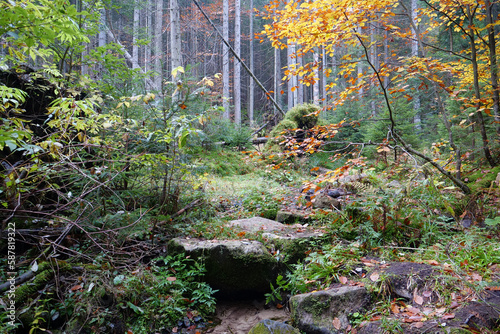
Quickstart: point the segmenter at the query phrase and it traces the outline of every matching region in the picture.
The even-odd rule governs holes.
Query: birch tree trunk
[[[234,103],[235,123],[239,126],[241,123],[241,67],[240,62],[236,59],[234,59]],[[235,0],[235,51],[237,56],[240,57],[241,49],[241,4],[240,0]]]
[[[223,97],[222,95],[223,102],[223,106],[224,112],[223,117],[229,119],[230,117],[230,91],[229,68],[229,49],[227,45],[223,42]],[[229,0],[223,0],[223,36],[224,40],[229,41]]]

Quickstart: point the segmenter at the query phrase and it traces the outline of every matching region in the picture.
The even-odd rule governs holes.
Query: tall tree
[[[234,62],[234,103],[235,123],[239,125],[241,124],[241,66],[239,61],[235,57]],[[235,0],[235,52],[238,57],[240,57],[241,51],[241,0]]]
[[[161,91],[162,87],[163,73],[162,67],[163,53],[162,55],[163,47],[163,0],[156,0],[155,24],[154,39],[155,48],[154,49],[154,71],[156,72],[154,81],[154,85],[156,90]]]
[[[253,0],[250,0],[249,21],[249,67],[251,72],[254,72],[254,15]],[[252,127],[254,120],[254,93],[255,95],[254,86],[254,80],[250,75],[249,80],[249,88],[248,107],[248,111],[249,123]]]
[[[412,22],[411,27],[412,36],[411,41],[411,57],[419,57],[419,42],[418,19],[418,4],[417,0],[411,0],[411,7],[410,18]],[[421,118],[420,114],[421,102],[419,94],[416,94],[413,99],[414,118],[415,130],[421,130]]]
[[[171,52],[171,64],[172,70],[182,66],[181,34],[180,25],[180,11],[179,7],[178,0],[170,0],[170,30]]]
[[[132,51],[132,64],[133,68],[137,68],[139,65],[139,47],[138,42],[139,28],[140,10],[139,3],[137,0],[134,4],[133,17],[133,30]]]
[[[222,95],[224,112],[223,117],[229,119],[230,117],[230,82],[229,51],[229,47],[223,42],[223,97]],[[223,38],[225,41],[229,41],[229,0],[223,0]]]

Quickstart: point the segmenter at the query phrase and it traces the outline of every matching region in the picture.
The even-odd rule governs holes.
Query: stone
[[[261,321],[250,330],[247,334],[300,334],[299,330],[289,325],[282,322],[275,321],[267,319]]]
[[[336,199],[331,197],[324,193],[318,193],[312,201],[313,205],[314,208],[319,209],[329,209],[333,210],[337,209],[340,210],[341,206],[340,202]]]
[[[169,241],[168,248],[169,253],[184,253],[188,256],[202,262],[205,265],[206,271],[204,279],[213,289],[219,290],[218,295],[227,298],[242,298],[246,296],[253,296],[256,294],[263,294],[269,291],[271,282],[274,283],[278,274],[278,265],[277,261],[268,251],[261,242],[245,240],[207,240],[180,238],[176,238]]]
[[[261,217],[253,217],[251,218],[234,220],[229,222],[226,226],[231,227],[236,227],[244,231],[250,232],[267,231],[279,231],[287,229],[285,225],[277,221]]]
[[[428,279],[436,272],[433,266],[426,264],[407,262],[396,262],[398,263],[393,263],[387,268],[382,271],[388,277],[387,280],[391,289],[396,296],[406,298],[413,301],[413,294],[415,290],[420,291],[424,290],[426,288],[426,284],[432,284],[433,280]],[[426,303],[428,301],[426,297],[425,299]],[[432,290],[432,287],[428,287]]]
[[[364,287],[352,286],[341,286],[335,288],[293,296],[290,300],[291,316],[294,325],[300,330],[310,334],[324,334],[339,333],[347,328],[349,324],[348,315],[357,312],[362,312],[367,309],[370,304],[370,295]],[[334,327],[333,321],[337,317],[341,324],[338,329]]]
[[[285,264],[294,264],[306,257],[306,252],[310,249],[311,245],[317,245],[324,237],[324,232],[314,230],[314,228],[299,224],[287,225],[271,220],[260,217],[253,217],[253,218],[234,220],[229,222],[226,226],[257,235],[257,232],[262,232],[260,235],[266,247],[275,257],[279,264],[279,269],[285,271],[286,267]]]
[[[277,221],[284,224],[293,224],[303,222],[308,222],[310,219],[306,217],[305,213],[296,212],[280,210],[277,212],[276,221]]]

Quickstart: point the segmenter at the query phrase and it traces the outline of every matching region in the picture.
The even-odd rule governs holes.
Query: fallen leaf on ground
[[[439,264],[439,262],[435,260],[427,260],[426,262],[431,265],[438,266]]]
[[[423,322],[415,322],[417,323],[413,323],[412,326],[412,327],[420,329],[421,328],[425,325],[424,324]]]
[[[416,294],[414,296],[414,300],[416,304],[421,305],[422,305],[424,301],[422,296],[420,296]]]
[[[335,329],[340,330],[341,326],[341,322],[339,318],[335,317],[332,322],[333,325]]]
[[[432,291],[426,291],[422,292],[423,297],[430,298],[432,295]]]
[[[436,313],[441,314],[445,312],[446,310],[446,308],[438,308],[437,310],[436,308]]]
[[[397,304],[396,306],[396,303],[391,303],[390,310],[391,308],[392,313],[397,314],[401,313],[399,312],[399,308]]]
[[[408,306],[406,310],[406,311],[415,315],[417,315],[421,313],[419,309],[412,306]]]
[[[460,304],[456,301],[452,301],[451,305],[450,303],[450,308],[451,308],[453,309],[458,307],[459,305]]]
[[[172,281],[176,281],[176,277],[167,277],[167,279],[166,277],[167,281],[174,282]]]
[[[485,287],[486,290],[499,291],[500,291],[500,286],[489,286]]]
[[[442,317],[442,319],[447,320],[447,319],[451,319],[455,318],[455,314],[453,313],[445,313]]]
[[[375,272],[371,274],[370,277],[371,281],[375,282],[376,281],[378,280],[380,276],[379,275],[377,272]]]
[[[476,273],[473,273],[472,276],[473,280],[476,281],[482,281],[482,276]]]
[[[339,282],[342,284],[347,284],[348,280],[345,276],[341,276],[340,278],[339,276]]]
[[[404,322],[410,323],[414,322],[418,322],[422,320],[424,318],[421,316],[411,316],[409,317],[404,319]]]

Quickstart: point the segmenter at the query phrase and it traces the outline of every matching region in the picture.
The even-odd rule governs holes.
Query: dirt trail
[[[221,323],[215,327],[208,330],[207,333],[214,334],[247,334],[253,326],[255,326],[260,320],[269,319],[284,322],[289,320],[289,313],[283,309],[278,309],[274,307],[268,308],[264,308],[264,302],[253,301],[222,301],[218,303],[216,314],[216,317],[221,320]]]

